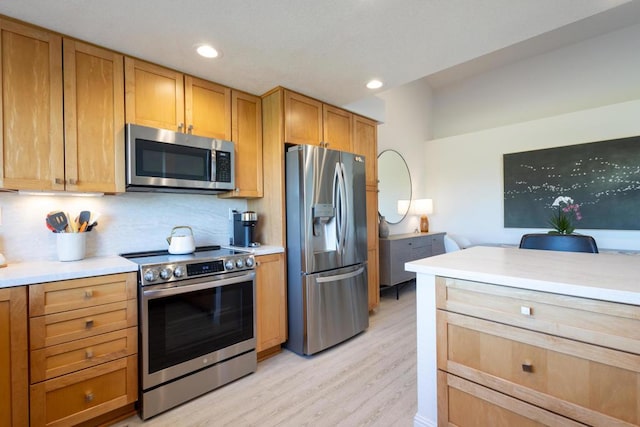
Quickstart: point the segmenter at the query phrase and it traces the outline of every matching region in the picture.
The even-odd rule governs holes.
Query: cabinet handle
[[[184,123],[180,123],[178,126],[178,131],[182,132],[184,127]]]
[[[72,185],[77,185],[77,180],[75,179],[69,179],[69,184]]]
[[[520,366],[522,366],[522,370],[523,372],[532,373],[533,371],[533,366],[531,362],[530,361],[526,361]]]
[[[92,298],[93,294],[93,291],[90,289],[86,289],[84,292],[84,297],[85,299],[89,299]]]
[[[521,306],[520,309],[521,314],[525,316],[530,316],[533,314],[533,310],[531,307],[527,306]]]
[[[61,185],[65,184],[65,181],[63,179],[59,178],[55,178],[55,184],[57,184]]]
[[[85,350],[85,358],[88,359],[92,359],[93,357],[93,352],[91,348]]]
[[[91,392],[86,392],[85,395],[85,402],[87,403],[91,403],[94,399],[94,394]]]
[[[86,320],[85,321],[85,329],[90,329],[94,326],[94,322],[93,319],[88,319]]]
[[[188,126],[188,133],[191,134],[192,134],[192,132],[194,127],[192,124]]]

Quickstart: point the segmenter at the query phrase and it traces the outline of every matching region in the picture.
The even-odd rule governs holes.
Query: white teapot
[[[169,244],[168,252],[171,254],[188,254],[195,251],[195,241],[192,229],[188,226],[177,226],[173,228],[169,237],[167,237],[167,241]],[[177,231],[181,229],[190,231],[187,233],[184,231]]]

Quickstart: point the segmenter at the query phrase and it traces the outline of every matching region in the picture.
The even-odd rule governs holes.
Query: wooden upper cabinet
[[[365,156],[366,172],[366,182],[367,190],[377,190],[377,124],[375,121],[353,114],[353,143],[352,148],[355,153]]]
[[[231,90],[226,87],[133,58],[125,57],[125,88],[126,122],[152,127],[184,132],[207,137],[231,140]]]
[[[152,127],[176,130],[183,130],[185,126],[184,101],[184,83],[183,74],[178,72],[136,59],[125,57],[125,106],[126,122]]]
[[[186,132],[208,137],[229,140],[232,138],[231,97],[231,89],[208,81],[185,75],[184,80],[185,106],[185,114]]]
[[[123,55],[70,39],[63,39],[64,59],[64,123],[66,190],[101,192],[112,193],[125,191],[124,182],[124,98]]]
[[[352,138],[352,118],[353,114],[345,110],[325,104],[323,107],[323,141],[329,149],[351,152],[352,148],[351,140]]]
[[[0,19],[0,53],[1,105],[0,126],[2,130],[0,137],[0,187],[11,189],[36,190],[64,190],[64,167],[62,69],[62,46],[61,37],[52,33],[8,20]]]
[[[219,198],[255,198],[263,196],[263,155],[262,132],[262,102],[260,97],[233,90],[232,95],[232,138],[235,148],[236,171],[235,182],[236,189],[230,192],[219,194]]]
[[[323,140],[323,105],[321,102],[285,89],[284,94],[285,126],[285,142],[289,143],[298,144],[319,145]]]

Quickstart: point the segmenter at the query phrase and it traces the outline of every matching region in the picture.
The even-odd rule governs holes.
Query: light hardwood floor
[[[152,426],[232,426],[236,427],[245,426],[392,426],[405,427],[412,426],[417,407],[416,376],[416,319],[415,282],[401,289],[399,301],[395,299],[395,291],[388,291],[382,294],[380,307],[370,318],[370,326],[365,332],[335,347],[310,357],[302,357],[287,350],[259,364],[256,372],[144,422],[136,416],[118,423],[117,427]]]

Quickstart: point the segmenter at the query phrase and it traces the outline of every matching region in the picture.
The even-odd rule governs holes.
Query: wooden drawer
[[[117,330],[137,326],[137,310],[136,299],[124,301],[87,308],[30,318],[30,346],[32,350],[90,337]]]
[[[436,277],[436,303],[438,308],[445,310],[548,333],[625,351],[640,354],[640,307],[636,306],[502,286],[447,278]]]
[[[62,312],[82,308],[86,308],[136,298],[136,273],[117,274],[37,284],[29,286],[29,313],[31,317]]]
[[[137,400],[137,356],[130,356],[80,371],[36,384],[31,386],[31,426],[67,426],[86,421],[110,411],[124,406]]]
[[[438,408],[438,425],[442,427],[450,426],[463,427],[514,427],[557,426],[577,427],[584,425],[506,395],[438,370],[438,393],[441,398]]]
[[[442,344],[438,346],[438,368],[493,389],[500,390],[516,398],[590,425],[599,426],[625,425],[630,426],[640,424],[640,356],[480,319],[437,310],[437,332]]]
[[[133,327],[100,335],[31,351],[30,363],[31,367],[30,374],[32,384],[93,366],[137,353],[137,327]]]

